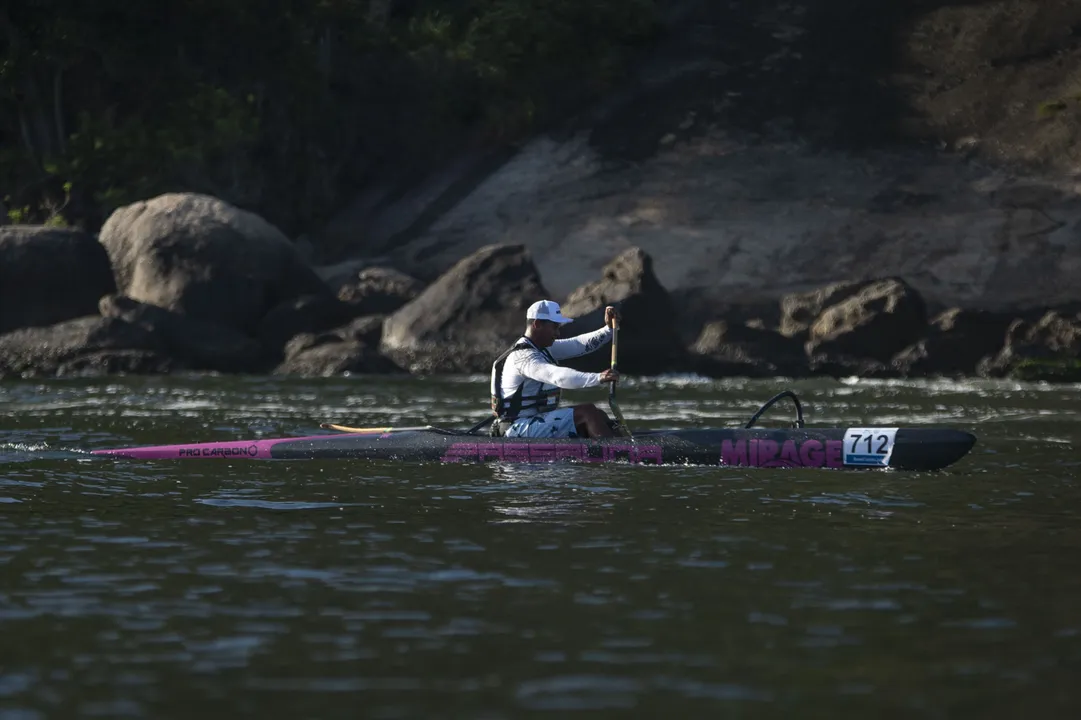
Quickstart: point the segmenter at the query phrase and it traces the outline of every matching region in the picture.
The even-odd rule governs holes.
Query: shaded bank
[[[528,0],[497,3],[384,0],[268,5],[247,0],[139,6],[109,0],[89,6],[68,0],[14,1],[0,10],[0,140],[4,215],[24,224],[53,217],[95,232],[114,207],[168,191],[203,191],[259,213],[292,237],[305,234],[325,260],[392,249],[418,237],[539,132],[584,133],[602,161],[630,168],[675,145],[706,137],[717,129],[767,142],[793,142],[819,149],[858,153],[924,143],[1036,168],[1070,170],[1077,162],[1080,8],[1068,0],[886,0],[873,6],[854,0],[720,3],[696,0],[575,3]]]
[[[0,186],[5,212],[14,222],[67,221],[94,233],[115,207],[172,190],[207,192],[259,213],[293,236],[322,222],[357,189],[376,181],[400,185],[464,148],[492,148],[521,138],[586,100],[597,97],[621,77],[626,56],[655,33],[655,7],[649,0],[580,3],[569,0],[513,0],[497,3],[415,0],[350,0],[300,3],[235,0],[139,4],[110,0],[90,4],[69,0],[11,0],[0,11]]]

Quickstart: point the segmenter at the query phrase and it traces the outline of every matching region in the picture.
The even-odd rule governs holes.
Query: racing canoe
[[[917,471],[942,469],[959,461],[974,447],[976,436],[962,430],[945,428],[861,427],[807,428],[702,428],[640,431],[629,437],[586,439],[528,439],[492,437],[459,430],[427,426],[401,429],[384,428],[358,432],[335,432],[308,436],[93,450],[95,455],[146,460],[206,459],[299,460],[347,459],[458,463],[579,461],[583,463],[682,464],[715,466],[859,469],[882,468]]]

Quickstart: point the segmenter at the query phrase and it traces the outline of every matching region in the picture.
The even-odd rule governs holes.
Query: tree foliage
[[[93,230],[116,206],[172,189],[208,192],[261,213],[292,233],[324,218],[350,192],[388,168],[426,163],[463,144],[513,141],[570,111],[617,81],[635,44],[648,40],[654,29],[653,0],[236,0],[179,0],[173,3],[133,3],[127,0],[12,0],[0,7],[0,199],[21,221],[70,221]]]

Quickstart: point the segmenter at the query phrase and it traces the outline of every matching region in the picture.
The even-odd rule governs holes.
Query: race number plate
[[[845,431],[843,451],[843,464],[853,466],[888,467],[894,446],[897,428],[849,428]]]

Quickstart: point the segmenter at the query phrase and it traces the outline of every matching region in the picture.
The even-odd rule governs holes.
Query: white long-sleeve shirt
[[[600,373],[587,373],[553,364],[543,350],[536,347],[528,337],[522,336],[515,344],[525,344],[529,347],[512,351],[507,357],[502,370],[499,396],[505,400],[509,398],[522,386],[522,396],[527,398],[559,388],[564,389],[582,389],[601,385]],[[611,340],[611,328],[603,327],[595,331],[570,338],[556,340],[547,350],[553,360],[560,361],[583,355],[594,351]],[[533,407],[527,400],[519,413],[518,417],[526,417],[551,409],[551,406]],[[496,395],[497,372],[494,364],[491,379],[491,394]]]

